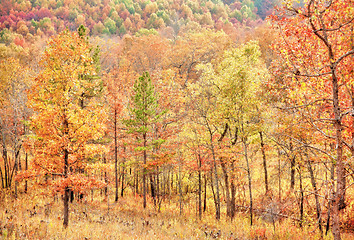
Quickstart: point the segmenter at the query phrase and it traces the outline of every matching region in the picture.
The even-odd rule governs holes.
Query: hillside
[[[148,29],[164,30],[173,34],[177,34],[183,28],[196,29],[203,27],[215,29],[219,30],[222,29],[227,32],[237,29],[240,25],[255,26],[267,15],[271,13],[273,4],[271,0],[267,1],[254,1],[250,0],[238,1],[204,0],[198,1],[194,0],[164,0],[150,1],[140,0],[136,1],[128,0],[116,0],[112,1],[104,0],[53,1],[41,0],[34,1],[24,0],[5,0],[0,2],[0,42],[5,43],[10,42],[7,31],[16,33],[16,44],[24,45],[23,40],[28,41],[33,40],[33,36],[40,35],[47,35],[49,36],[66,29],[74,31],[81,25],[85,25],[89,29],[90,35],[123,35],[127,33],[134,34],[143,28]]]
[[[244,0],[240,2],[202,1],[51,1],[1,1],[0,34],[0,238],[9,239],[304,239],[354,239],[354,108],[353,48],[354,8],[351,0],[328,1],[324,0],[297,2],[285,1],[268,16],[272,2]]]

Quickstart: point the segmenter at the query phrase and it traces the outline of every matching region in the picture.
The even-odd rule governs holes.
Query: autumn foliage
[[[212,239],[351,239],[353,235],[354,126],[353,41],[354,8],[349,0],[328,1],[309,0],[300,4],[285,0],[270,16],[272,1],[139,1],[67,1],[6,1],[12,8],[2,7],[0,42],[0,169],[1,183],[0,200],[5,213],[0,218],[0,236],[18,238],[62,238],[69,235],[76,239],[93,238]],[[60,223],[65,227],[56,230],[51,225]]]
[[[99,182],[90,180],[83,174],[90,159],[101,157],[104,151],[96,142],[104,136],[106,115],[102,103],[100,103],[99,96],[102,92],[102,85],[96,71],[89,46],[86,40],[77,33],[64,32],[50,40],[42,61],[43,70],[36,78],[32,87],[29,92],[29,99],[28,104],[35,112],[31,119],[31,129],[33,133],[26,142],[27,148],[33,155],[33,171],[41,175],[53,176],[52,184],[60,191],[68,194],[69,189],[81,192],[89,188],[100,186]]]

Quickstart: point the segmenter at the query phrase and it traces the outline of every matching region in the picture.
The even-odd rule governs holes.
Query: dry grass
[[[256,218],[254,226],[250,227],[249,220],[245,215],[240,213],[233,222],[224,220],[216,221],[212,212],[206,213],[201,221],[196,219],[195,212],[193,206],[185,206],[184,213],[181,217],[176,203],[164,204],[159,214],[150,202],[147,209],[142,209],[142,203],[140,198],[128,197],[121,199],[116,203],[103,201],[100,196],[94,196],[96,200],[70,204],[70,220],[68,229],[62,229],[62,200],[42,195],[21,195],[21,198],[6,197],[2,198],[0,217],[0,239],[63,239],[67,240],[86,239],[217,239],[319,239],[318,231],[313,227],[301,229],[294,226],[293,222],[286,220],[273,224],[264,221],[260,218]],[[354,235],[346,234],[343,239],[353,239]]]

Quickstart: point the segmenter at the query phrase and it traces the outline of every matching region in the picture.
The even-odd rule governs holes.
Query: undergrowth
[[[203,216],[202,220],[198,219],[195,213],[195,205],[184,205],[183,214],[180,215],[178,203],[164,202],[160,212],[155,209],[152,202],[148,202],[148,208],[142,209],[142,201],[141,197],[128,196],[113,202],[113,197],[108,201],[99,195],[92,200],[85,200],[81,202],[74,202],[70,204],[70,215],[69,226],[66,230],[62,226],[62,200],[58,197],[24,194],[16,199],[10,194],[5,194],[8,195],[1,200],[0,225],[0,233],[1,239],[62,239],[68,240],[85,239],[233,239],[251,239],[255,240],[268,239],[321,239],[318,230],[313,226],[307,226],[300,228],[289,219],[275,222],[268,222],[257,216],[252,227],[248,217],[245,213],[239,213],[233,221],[226,220],[224,215],[219,222],[214,217],[212,206]],[[353,239],[354,235],[349,233],[343,233],[343,239]],[[331,239],[333,235],[329,234],[325,239]]]

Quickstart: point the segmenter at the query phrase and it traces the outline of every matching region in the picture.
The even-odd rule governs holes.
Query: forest
[[[82,0],[0,0],[0,239],[273,239],[354,239],[354,4],[352,0]]]

